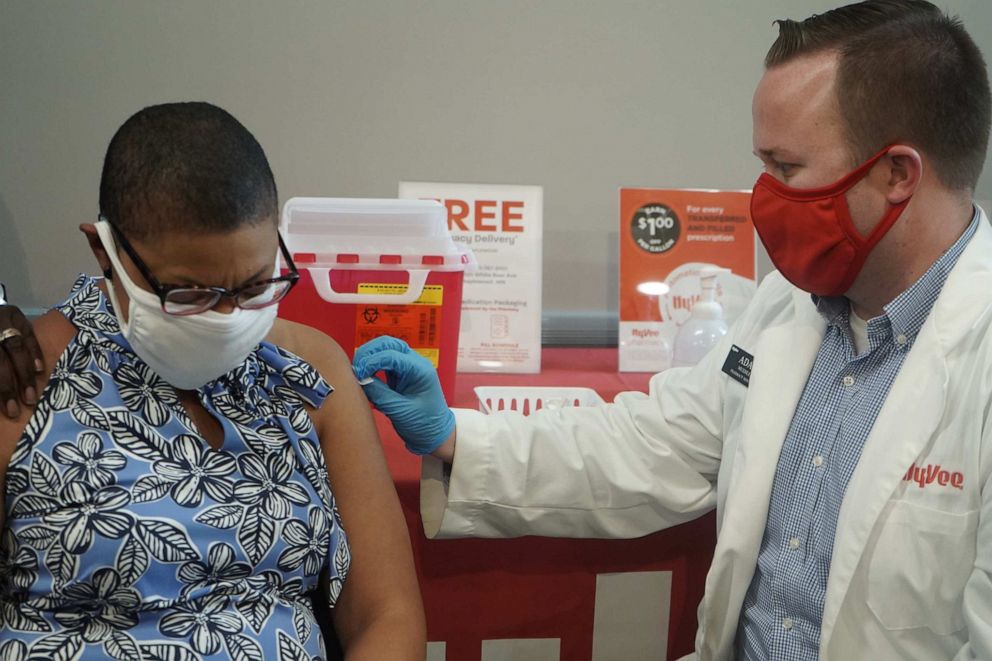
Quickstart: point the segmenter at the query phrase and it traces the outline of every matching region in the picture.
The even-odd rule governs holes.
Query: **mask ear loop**
[[[113,277],[112,268],[107,268],[102,270],[103,277],[108,281],[112,281]],[[106,222],[109,226],[109,221],[107,221],[102,215],[98,215],[98,222]],[[102,236],[101,238],[101,243],[103,243]],[[107,249],[104,244],[104,249]]]
[[[122,332],[126,335],[126,330],[130,327],[131,321],[130,317],[127,323],[124,322],[116,293],[114,290],[113,268],[106,268],[102,272],[107,282],[107,290],[109,301],[115,312]],[[109,248],[102,235],[100,235],[100,240],[108,254],[117,247],[112,236],[112,231],[109,227],[109,222],[101,218],[97,225],[98,235],[100,234],[100,222],[106,223],[107,227],[105,234],[109,235],[109,239],[112,243]],[[109,257],[113,261],[113,258]]]

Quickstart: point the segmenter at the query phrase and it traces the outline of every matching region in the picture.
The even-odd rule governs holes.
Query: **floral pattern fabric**
[[[6,481],[6,520],[0,538],[0,659],[17,661],[86,660],[208,661],[213,659],[311,661],[326,657],[309,596],[325,573],[329,603],[338,598],[351,558],[316,435],[305,405],[318,407],[332,390],[310,365],[281,348],[262,342],[240,367],[198,390],[200,403],[223,427],[222,447],[214,450],[198,432],[175,391],[136,356],[122,336],[114,312],[92,278],[81,276],[61,310],[78,332],[58,361],[49,383],[11,458]]]

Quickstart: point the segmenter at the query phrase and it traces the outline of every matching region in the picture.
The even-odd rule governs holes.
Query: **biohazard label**
[[[373,303],[356,305],[356,348],[378,336],[389,335],[404,340],[412,349],[432,362],[434,368],[438,367],[443,296],[443,285],[427,285],[416,302],[408,304],[393,304]],[[358,294],[396,295],[406,293],[406,284],[360,283],[357,288]]]

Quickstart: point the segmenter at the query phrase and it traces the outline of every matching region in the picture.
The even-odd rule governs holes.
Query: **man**
[[[924,0],[875,0],[843,7],[800,22],[782,21],[753,100],[754,152],[766,166],[751,201],[753,221],[779,272],[765,278],[752,304],[723,342],[693,369],[673,369],[653,377],[649,395],[627,392],[607,407],[486,416],[474,411],[448,411],[429,364],[396,340],[382,338],[360,349],[353,364],[359,379],[386,369],[388,385],[376,380],[365,386],[368,397],[387,415],[413,452],[432,453],[451,467],[425,483],[424,529],[440,536],[640,536],[683,522],[716,506],[719,537],[699,616],[696,650],[699,659],[992,659],[992,439],[992,228],[971,200],[987,149],[990,119],[989,83],[982,55],[961,25]],[[730,368],[754,359],[750,377]]]

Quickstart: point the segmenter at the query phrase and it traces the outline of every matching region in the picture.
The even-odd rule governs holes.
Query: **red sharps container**
[[[453,402],[464,272],[477,266],[473,253],[465,246],[454,243],[448,227],[445,206],[433,200],[333,198],[292,198],[284,205],[279,229],[302,277],[292,292],[280,303],[279,316],[317,328],[334,338],[351,357],[359,345],[384,334],[398,337],[435,364],[446,399]]]

